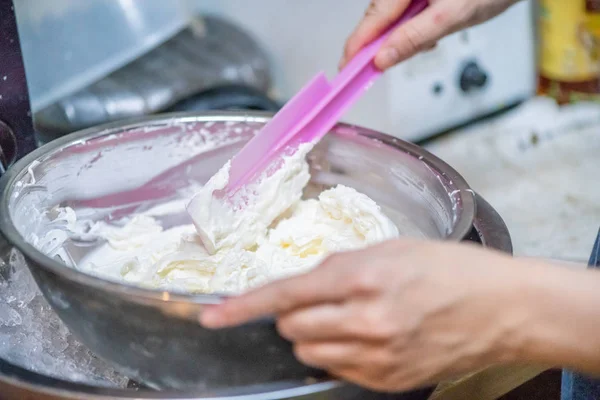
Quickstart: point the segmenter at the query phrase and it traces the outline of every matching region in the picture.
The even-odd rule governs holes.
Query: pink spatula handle
[[[252,139],[248,142],[232,160],[227,191],[231,193],[250,182],[261,172],[289,145],[297,145],[302,143],[319,141],[337,123],[342,116],[382,73],[374,64],[374,59],[381,46],[394,29],[423,11],[428,5],[428,0],[414,0],[399,19],[387,29],[375,40],[361,50],[330,83],[322,72],[320,73],[283,107],[267,125]]]

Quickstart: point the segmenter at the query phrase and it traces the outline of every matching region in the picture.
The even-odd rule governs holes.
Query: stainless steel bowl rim
[[[123,132],[151,124],[159,124],[170,125],[188,122],[213,122],[218,120],[237,122],[253,122],[264,123],[272,117],[273,113],[255,112],[221,112],[163,114],[110,123],[79,131],[55,140],[37,149],[24,157],[11,167],[0,179],[0,232],[7,240],[27,257],[45,269],[66,279],[112,293],[128,295],[131,300],[142,304],[157,301],[180,302],[202,304],[217,304],[223,300],[223,296],[215,294],[189,294],[160,291],[111,281],[90,275],[64,265],[42,253],[24,239],[13,224],[9,210],[9,190],[17,179],[35,160],[68,147],[79,141],[92,139],[117,132]],[[362,136],[396,148],[430,165],[452,184],[456,189],[462,205],[462,213],[454,225],[454,229],[445,240],[460,241],[470,232],[476,213],[476,203],[474,193],[461,175],[446,163],[427,151],[416,145],[376,131],[340,122],[332,131],[343,129],[360,129]]]
[[[198,394],[167,391],[157,391],[95,387],[85,384],[75,383],[42,375],[11,365],[9,376],[0,374],[0,389],[5,384],[17,388],[28,390],[34,393],[73,399],[118,399],[157,400],[161,399],[180,400],[264,400],[266,396],[274,399],[309,395],[338,388],[345,384],[340,381],[332,380],[304,385],[300,382],[284,382],[285,387],[280,383],[279,388],[269,384],[240,388],[234,393],[227,389],[200,396]]]

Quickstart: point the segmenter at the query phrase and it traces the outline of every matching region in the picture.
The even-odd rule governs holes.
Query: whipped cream
[[[312,146],[303,144],[295,153],[285,156],[279,164],[264,173],[255,183],[248,185],[229,202],[212,194],[227,187],[230,163],[226,164],[190,201],[187,208],[193,223],[166,230],[162,228],[150,211],[133,217],[124,227],[104,225],[94,227],[94,232],[106,240],[106,244],[85,258],[77,267],[83,271],[109,279],[165,290],[200,293],[239,293],[276,279],[305,272],[319,264],[328,254],[362,248],[400,235],[398,229],[373,200],[351,188],[340,185],[321,193],[318,199],[301,200],[302,193],[310,178],[308,163],[305,158]],[[182,207],[180,202],[172,207]]]
[[[313,145],[303,144],[291,156],[283,158],[282,163],[275,163],[273,168],[265,172],[256,182],[248,184],[231,199],[226,201],[213,194],[225,188],[229,181],[230,161],[218,171],[194,197],[186,208],[205,246],[210,253],[233,247],[249,248],[255,245],[258,237],[264,234],[274,220],[301,199],[304,188],[310,180],[309,167],[305,158]]]

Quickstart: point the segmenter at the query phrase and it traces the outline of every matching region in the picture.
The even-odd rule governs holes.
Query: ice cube
[[[9,305],[0,303],[0,326],[6,326],[10,327],[14,326],[21,325],[22,321],[21,315]]]
[[[97,386],[125,388],[129,380],[114,370],[75,339],[41,294],[25,263],[23,256],[14,249],[8,263],[0,266],[0,358],[19,366],[38,373],[75,382],[91,384]]]

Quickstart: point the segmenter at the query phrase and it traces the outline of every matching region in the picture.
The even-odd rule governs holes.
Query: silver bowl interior
[[[78,219],[116,223],[123,218],[169,201],[189,199],[195,189],[207,181],[269,118],[261,115],[213,114],[197,116],[164,116],[124,125],[116,125],[82,132],[53,143],[32,155],[11,171],[13,175],[7,185],[3,204],[10,217],[2,227],[3,231],[18,231],[17,246],[62,227],[51,221],[49,210],[56,206],[71,206],[76,212]],[[321,191],[337,184],[350,186],[370,196],[396,224],[403,235],[434,239],[461,240],[469,231],[475,212],[473,193],[461,177],[443,162],[416,146],[385,135],[354,126],[340,124],[309,155],[312,177],[304,197],[314,197]],[[65,237],[53,243],[46,243],[40,252],[54,254],[54,261],[76,267],[78,262],[102,243],[98,241]],[[160,222],[169,227],[191,222],[182,206],[181,213],[166,215]]]
[[[185,363],[187,355],[204,356],[208,352],[211,360],[219,360],[218,348],[205,350],[197,339],[201,334],[208,341],[215,339],[195,322],[203,304],[221,301],[219,296],[164,292],[125,285],[85,274],[77,270],[78,262],[103,243],[95,238],[64,236],[64,222],[53,222],[54,206],[69,206],[75,210],[78,219],[118,224],[123,218],[174,200],[181,200],[181,212],[165,215],[160,222],[170,227],[191,222],[182,205],[205,182],[250,138],[270,119],[265,114],[213,113],[192,116],[179,114],[146,118],[126,124],[116,123],[84,131],[56,140],[22,159],[0,179],[0,231],[25,257],[45,297],[70,329],[94,352],[118,366],[127,375],[135,378],[134,367],[142,371],[136,376],[141,379],[150,374],[157,387],[175,387],[166,380],[179,378],[176,373],[147,366],[145,355],[134,347],[140,335],[147,335],[148,326],[152,325],[165,343],[176,343],[181,353],[175,355],[168,353],[168,347],[155,349],[154,357],[170,357],[173,363]],[[322,190],[338,184],[344,184],[363,192],[376,201],[396,224],[403,235],[434,239],[462,240],[471,230],[476,210],[473,193],[463,179],[445,163],[418,147],[389,136],[358,127],[340,124],[309,154],[312,179],[304,195],[312,198]],[[287,352],[286,344],[279,343],[271,323],[258,322],[250,327],[260,340],[276,344],[283,354]],[[56,239],[40,248],[32,246],[35,237],[43,237],[52,230]],[[174,326],[189,333],[176,338],[170,330]],[[197,377],[189,378],[176,387],[188,387]],[[116,323],[127,335],[113,335]],[[248,331],[242,328],[229,336],[246,335]],[[279,360],[290,365],[292,361],[283,356]],[[300,373],[304,373],[304,368],[294,367]],[[227,339],[221,336],[212,343]]]

